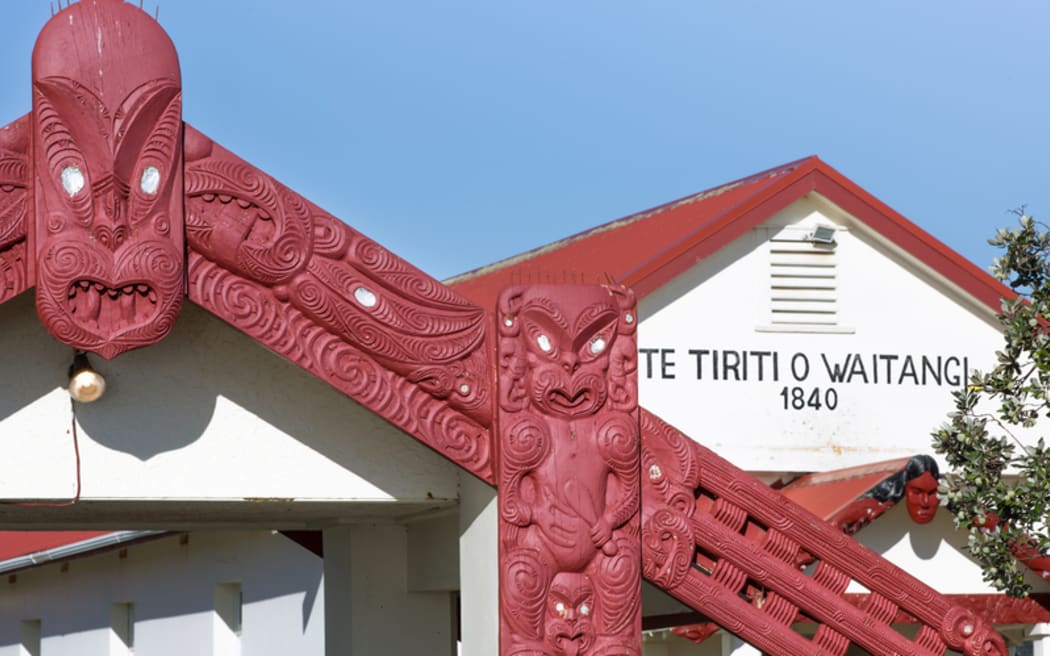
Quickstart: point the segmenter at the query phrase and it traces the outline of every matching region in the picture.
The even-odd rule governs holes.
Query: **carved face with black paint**
[[[36,211],[37,309],[48,330],[62,342],[110,358],[126,350],[156,343],[172,329],[184,293],[182,207],[182,134],[180,73],[174,46],[159,25],[143,11],[120,0],[98,0],[73,4],[55,15],[42,30],[33,52],[33,112],[32,149]]]
[[[546,298],[527,291],[523,295],[520,315],[522,323],[521,337],[525,342],[530,377],[529,392],[534,404],[548,414],[569,418],[592,415],[604,406],[607,395],[605,373],[609,366],[609,354],[617,334],[619,306],[611,294],[601,287],[580,287],[575,294],[587,297],[579,299],[578,310],[571,311],[556,305]]]

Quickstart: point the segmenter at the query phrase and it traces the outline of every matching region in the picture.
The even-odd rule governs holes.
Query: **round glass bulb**
[[[69,383],[68,390],[71,397],[76,401],[84,403],[89,403],[97,400],[103,395],[106,389],[106,383],[104,377],[100,374],[90,369],[84,369],[72,376]]]

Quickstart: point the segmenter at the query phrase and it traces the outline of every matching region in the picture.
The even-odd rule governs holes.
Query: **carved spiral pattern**
[[[456,316],[431,310],[426,311],[403,304],[392,294],[374,292],[375,306],[363,310],[351,299],[358,288],[377,289],[377,285],[361,277],[357,272],[316,257],[309,265],[309,271],[296,277],[290,285],[291,302],[298,308],[314,316],[329,329],[346,336],[350,341],[384,359],[404,375],[422,363],[445,365],[462,360],[482,344],[485,334],[480,308],[473,313]]]
[[[248,239],[236,244],[194,242],[195,232],[189,232],[191,243],[197,250],[232,268],[234,272],[267,285],[273,285],[287,280],[302,268],[309,259],[312,233],[311,219],[304,200],[247,164],[237,160],[209,158],[188,164],[185,175],[186,196],[189,204],[197,203],[196,221],[212,215],[199,204],[214,204],[217,200],[224,205],[215,215],[229,222],[230,227],[264,221],[273,223],[273,235],[255,242]],[[239,200],[235,206],[229,202],[231,197]]]
[[[4,250],[0,251],[0,302],[4,302],[28,289],[26,253],[27,247],[25,241],[15,243]]]
[[[504,554],[501,564],[501,569],[504,574],[500,588],[501,603],[504,607],[517,609],[515,613],[503,615],[503,619],[512,624],[517,633],[533,639],[542,639],[541,630],[547,588],[554,573],[548,564],[541,559],[539,552],[534,549],[523,547],[517,547]]]
[[[0,249],[8,247],[15,242],[25,239],[28,216],[28,196],[26,188],[26,177],[27,173],[24,158],[19,155],[10,154],[0,149]]]
[[[549,455],[551,443],[551,438],[549,430],[544,422],[530,416],[519,417],[506,431],[505,438],[502,443],[502,456],[511,469],[533,469]]]
[[[664,509],[656,511],[643,525],[642,549],[644,574],[646,578],[667,590],[673,590],[683,583],[692,564],[695,545],[691,528],[687,519],[680,514]]]
[[[450,368],[438,366],[417,367],[406,376],[409,380],[419,385],[429,393],[439,398],[446,398],[451,394],[456,378]]]
[[[605,459],[615,470],[623,472],[638,470],[640,456],[638,448],[638,428],[629,415],[614,415],[601,423],[597,432],[597,439],[600,452]]]
[[[458,463],[489,463],[491,455],[487,433],[475,422],[459,412],[447,406],[439,406],[431,421],[435,429],[431,438],[434,446],[441,453]]]
[[[977,628],[976,617],[972,611],[959,607],[951,607],[945,615],[941,624],[941,636],[950,647],[961,647],[968,639],[972,637]],[[969,632],[964,631],[965,627],[969,627]]]
[[[375,279],[384,281],[389,288],[395,289],[414,301],[427,303],[436,308],[458,307],[474,310],[473,304],[445,285],[425,274],[373,241],[355,232],[347,257],[349,263],[371,272]]]
[[[326,330],[312,318],[276,299],[271,290],[257,283],[243,279],[197,253],[190,251],[190,299],[232,325],[304,368],[484,480],[494,482],[491,459],[490,436],[485,428],[394,372],[379,365],[375,360],[340,337]]]
[[[492,421],[486,402],[492,395],[485,348],[488,335],[484,311],[429,277],[187,126],[186,130],[187,166],[185,181],[187,201],[187,235],[191,253],[255,290],[239,301],[208,308],[221,316],[227,305],[234,311],[233,323],[324,378],[347,385],[359,401],[363,397],[403,419],[390,419],[410,432],[423,431],[425,442],[491,481],[489,434],[482,426]],[[406,414],[405,406],[390,403],[388,397],[358,388],[360,366],[342,370],[323,363],[330,356],[357,363],[340,344],[348,346],[379,368],[381,380],[392,372],[399,388],[429,395],[438,405],[417,404]],[[225,284],[227,277],[210,269],[190,291],[215,300],[224,294],[213,289],[217,283]],[[320,332],[336,338],[341,344],[316,337]],[[358,294],[363,286],[370,301],[361,301]]]
[[[602,605],[600,609],[601,626],[600,633],[607,635],[618,635],[626,629],[630,623],[640,617],[641,597],[633,592],[637,587],[640,576],[640,554],[638,542],[621,537],[613,539],[616,546],[616,555],[600,558],[597,581],[602,592]]]
[[[324,212],[315,212],[312,216],[313,230],[313,253],[334,259],[342,259],[348,249],[351,239],[351,233],[342,228],[339,220]]]

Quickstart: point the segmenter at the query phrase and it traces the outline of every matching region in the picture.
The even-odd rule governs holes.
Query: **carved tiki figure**
[[[181,306],[184,290],[181,87],[179,68],[174,46],[159,25],[140,9],[120,0],[95,0],[71,5],[52,18],[41,31],[33,53],[32,165],[35,204],[36,302],[39,315],[49,331],[61,342],[111,358],[127,350],[155,343],[169,333]]]
[[[541,286],[508,288],[501,297],[498,318],[500,334],[500,454],[499,458],[501,617],[502,653],[520,655],[636,655],[640,641],[639,436],[637,408],[635,314],[633,294],[620,287]]]

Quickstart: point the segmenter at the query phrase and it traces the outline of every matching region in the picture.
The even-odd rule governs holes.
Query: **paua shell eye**
[[[541,334],[536,337],[536,342],[539,348],[546,353],[551,352],[552,348],[552,344],[549,337],[545,334]]]
[[[592,354],[597,355],[604,351],[607,344],[604,338],[600,336],[597,336],[591,340],[588,346],[588,349]]]
[[[62,170],[60,175],[62,187],[70,197],[76,196],[83,188],[85,184],[85,177],[78,166],[67,166]]]
[[[140,182],[140,187],[143,192],[148,195],[156,195],[160,182],[160,172],[155,166],[146,166],[143,170]]]

